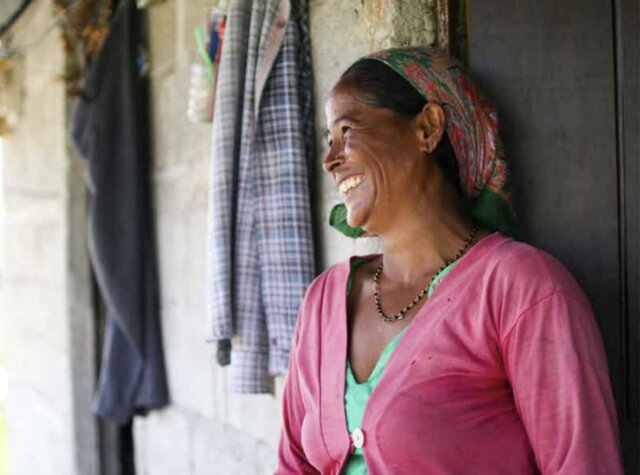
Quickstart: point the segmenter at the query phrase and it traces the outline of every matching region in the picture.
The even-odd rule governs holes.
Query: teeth
[[[341,182],[338,188],[339,194],[344,195],[353,188],[360,184],[363,180],[362,174],[357,176],[354,176],[346,179]]]

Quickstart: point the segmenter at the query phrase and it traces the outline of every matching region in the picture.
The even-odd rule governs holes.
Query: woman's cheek
[[[367,140],[365,140],[360,136],[354,134],[348,138],[345,142],[344,150],[346,155],[349,156],[354,157],[356,161],[360,163],[365,164],[370,160],[371,148]]]

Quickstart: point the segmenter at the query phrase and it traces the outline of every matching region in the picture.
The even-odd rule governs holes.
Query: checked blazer
[[[271,392],[272,386],[271,375],[286,373],[292,335],[300,302],[315,273],[310,190],[313,154],[312,83],[307,1],[271,0],[262,1],[232,0],[229,5],[215,101],[210,172],[208,280],[208,301],[210,338],[218,342],[218,362],[227,365],[230,356],[229,387],[230,392],[251,393]]]

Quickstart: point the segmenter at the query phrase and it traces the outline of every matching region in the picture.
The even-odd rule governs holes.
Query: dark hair
[[[372,59],[363,59],[353,63],[342,75],[339,81],[345,81],[356,88],[354,92],[362,102],[372,107],[389,109],[402,116],[411,117],[419,113],[426,103],[425,98],[406,80],[392,69],[380,61]],[[460,192],[459,171],[455,154],[448,137],[445,133],[434,153],[434,158],[443,171],[445,178]]]

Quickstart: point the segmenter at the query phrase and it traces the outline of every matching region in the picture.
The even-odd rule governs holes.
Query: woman
[[[328,269],[312,283],[301,307],[284,395],[284,421],[276,473],[368,474],[622,474],[617,435],[617,424],[603,347],[588,300],[568,272],[555,259],[541,251],[506,236],[516,234],[516,222],[510,206],[509,179],[498,135],[496,112],[472,84],[459,64],[441,52],[417,48],[386,50],[357,61],[339,79],[326,105],[329,148],[323,167],[334,179],[343,198],[347,223],[341,223],[337,212],[333,224],[354,236],[362,231],[380,238],[384,254],[356,258]]]

